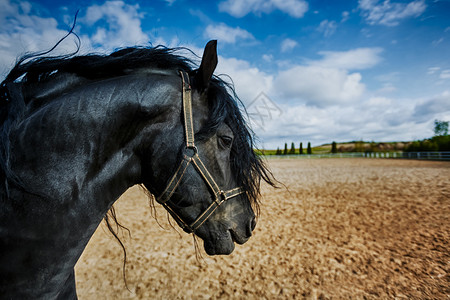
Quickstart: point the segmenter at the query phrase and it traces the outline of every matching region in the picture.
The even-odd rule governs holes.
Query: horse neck
[[[33,101],[29,103],[30,108],[23,120],[10,132],[11,144],[10,152],[14,155],[15,171],[23,181],[27,183],[26,190],[32,193],[60,200],[82,198],[86,196],[82,193],[93,193],[92,190],[101,190],[98,186],[104,186],[107,191],[95,192],[91,196],[108,200],[115,199],[129,186],[139,182],[140,170],[139,159],[136,155],[136,149],[142,146],[142,139],[138,138],[145,130],[147,142],[151,142],[151,128],[153,122],[159,123],[167,121],[160,119],[168,118],[164,113],[174,105],[170,101],[172,94],[179,96],[176,86],[173,86],[167,76],[138,74],[89,83],[74,89],[50,101],[42,98],[44,104],[37,109]],[[31,164],[33,170],[28,170]]]

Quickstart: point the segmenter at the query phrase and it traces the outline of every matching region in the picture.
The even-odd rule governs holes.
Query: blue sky
[[[76,10],[80,10],[76,31],[82,41],[82,53],[95,52],[109,52],[117,48],[134,45],[162,44],[170,47],[187,46],[200,56],[208,39],[218,39],[219,63],[216,74],[229,74],[233,80],[238,94],[247,106],[254,130],[259,137],[260,147],[269,148],[283,147],[285,142],[310,142],[314,145],[335,141],[340,142],[354,140],[392,141],[422,139],[433,135],[433,123],[435,119],[450,121],[450,1],[415,0],[411,1],[394,0],[390,1],[364,0],[355,1],[255,0],[191,1],[184,0],[122,1],[94,1],[90,0],[68,1],[26,1],[0,0],[0,75],[2,79],[18,56],[26,52],[48,49],[68,31]],[[58,53],[67,53],[75,48],[74,39],[68,39],[57,49]]]

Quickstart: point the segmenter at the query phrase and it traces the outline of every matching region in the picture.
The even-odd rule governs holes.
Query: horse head
[[[209,254],[230,254],[234,249],[234,243],[243,244],[249,239],[256,225],[255,215],[260,179],[271,182],[264,166],[258,156],[254,153],[252,136],[242,116],[233,90],[225,83],[213,75],[217,62],[216,41],[210,41],[205,48],[200,67],[189,72],[181,72],[175,104],[184,101],[182,106],[175,105],[171,118],[173,122],[162,130],[157,145],[153,147],[151,157],[144,168],[144,185],[157,197],[157,201],[162,204],[186,232],[191,232],[203,239],[205,251]]]

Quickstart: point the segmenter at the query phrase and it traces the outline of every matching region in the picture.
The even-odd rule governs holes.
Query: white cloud
[[[275,85],[283,98],[295,100],[312,105],[321,107],[346,103],[350,103],[361,98],[366,86],[361,81],[361,74],[357,73],[353,73],[349,74],[347,70],[310,65],[312,66],[296,66],[284,71],[280,72],[275,81]]]
[[[401,73],[399,72],[394,71],[392,72],[386,73],[375,76],[375,79],[379,81],[384,83],[389,82],[395,82],[399,81],[401,77]]]
[[[275,10],[279,10],[286,13],[291,16],[297,18],[302,18],[308,9],[308,3],[303,0],[227,0],[219,4],[219,10],[228,13],[233,16],[239,18],[251,13],[258,15],[262,13],[268,14]]]
[[[378,55],[382,49],[374,48],[362,48],[341,52],[321,52],[324,58],[317,61],[311,61],[306,65],[285,65],[282,71],[272,75],[266,73],[255,67],[251,66],[249,62],[232,58],[220,58],[217,73],[224,73],[230,75],[234,82],[238,93],[247,104],[254,99],[261,91],[274,98],[279,102],[302,103],[309,106],[324,107],[354,103],[361,100],[366,88],[362,80],[362,75],[357,72],[350,72],[351,69],[365,69],[375,66],[381,59]],[[274,57],[265,55],[266,61],[271,61]],[[386,89],[393,90],[393,86],[386,85]]]
[[[264,61],[268,62],[272,62],[273,60],[273,55],[263,54],[262,57]]]
[[[391,83],[384,83],[382,87],[383,88],[378,89],[377,92],[377,93],[382,94],[390,93],[395,91],[398,89]]]
[[[256,133],[263,139],[265,148],[274,149],[283,146],[285,142],[305,143],[309,141],[314,145],[329,143],[333,140],[338,141],[348,141],[357,139],[381,141],[395,141],[419,139],[431,136],[432,132],[427,127],[423,126],[424,122],[416,122],[414,115],[414,106],[410,103],[418,102],[413,99],[402,102],[383,97],[373,97],[365,101],[360,101],[351,105],[345,105],[329,107],[317,107],[293,103],[278,104],[282,111],[281,115],[266,121],[264,130],[256,129]]]
[[[441,78],[439,79],[450,79],[450,70],[448,69],[446,70],[442,70],[442,72],[441,72],[439,77]]]
[[[253,35],[249,32],[239,27],[234,28],[230,27],[223,23],[218,24],[220,25],[208,25],[205,30],[204,34],[206,38],[213,39],[217,39],[225,43],[235,43],[239,39],[247,40],[250,39],[250,40],[254,39]]]
[[[440,67],[429,67],[428,70],[427,74],[429,75],[433,75],[434,74],[440,70]]]
[[[25,1],[18,3],[3,0],[1,1],[0,20],[0,77],[3,78],[14,64],[17,58],[27,52],[35,52],[50,49],[56,42],[67,34],[69,27],[65,30],[59,29],[57,21],[53,18],[44,18],[31,14],[31,4]],[[55,55],[73,52],[76,48],[74,40],[69,38],[56,49],[53,53]]]
[[[415,106],[414,111],[414,116],[418,122],[424,122],[436,119],[450,119],[450,91],[446,91],[441,94],[425,100],[421,101]]]
[[[324,35],[324,37],[329,37],[334,34],[337,28],[337,24],[335,21],[323,20],[317,29],[318,31],[323,33]]]
[[[436,47],[437,46],[443,42],[444,40],[444,38],[439,38],[441,39],[433,40],[432,42],[432,46]]]
[[[101,5],[93,5],[88,8],[85,17],[81,18],[80,22],[89,26],[94,26],[98,29],[89,38],[93,44],[106,50],[110,50],[115,48],[139,44],[147,44],[150,40],[148,35],[144,33],[141,27],[141,19],[145,16],[139,12],[139,4],[131,5],[127,4],[122,1],[107,1]],[[98,21],[106,21],[106,27],[100,27],[102,23]]]
[[[324,57],[320,60],[316,61],[312,61],[311,64],[331,68],[347,69],[356,70],[367,69],[372,67],[378,64],[382,59],[380,56],[384,49],[376,47],[377,48],[358,48],[347,51],[321,51],[318,53]]]
[[[383,97],[370,97],[348,105],[320,107],[296,103],[276,103],[282,111],[281,116],[275,116],[266,122],[264,130],[259,129],[255,130],[267,149],[275,149],[283,146],[285,142],[305,143],[309,141],[314,145],[329,143],[333,140],[338,141],[348,141],[358,139],[362,139],[366,141],[406,141],[426,138],[432,136],[432,123],[434,119],[450,120],[450,92],[446,92],[426,99],[398,99]],[[276,96],[271,99],[277,100]]]
[[[165,0],[165,2],[167,2],[169,6],[172,6],[173,4],[176,0]]]
[[[359,4],[358,8],[362,11],[362,15],[365,17],[367,22],[372,25],[379,24],[387,26],[395,26],[399,24],[400,20],[405,19],[411,17],[416,17],[421,15],[426,9],[427,5],[425,4],[425,0],[418,0],[407,3],[392,3],[388,0],[386,0],[379,4],[379,0],[359,0]]]
[[[320,52],[324,59],[314,61],[310,61],[305,65],[298,65],[286,64],[281,71],[271,76],[253,67],[246,61],[229,58],[225,63],[219,62],[219,71],[231,76],[235,82],[238,95],[242,93],[244,101],[250,101],[262,91],[275,98],[280,102],[291,102],[302,103],[308,106],[326,107],[357,102],[361,99],[366,89],[360,73],[348,71],[366,69],[374,66],[381,61],[380,55],[382,48],[359,48],[341,52]],[[391,85],[385,85],[386,90],[391,91],[395,88]],[[274,57],[266,55],[264,60],[271,61]]]
[[[441,70],[441,68],[439,67],[429,67],[427,73],[427,75],[439,75],[439,78],[444,80],[449,79],[450,79],[450,69]]]
[[[299,44],[296,41],[288,38],[286,38],[286,39],[282,41],[281,46],[281,52],[287,52],[292,50]]]
[[[216,74],[226,74],[232,78],[236,91],[238,95],[244,103],[248,104],[257,96],[262,92],[269,93],[273,90],[273,76],[269,75],[255,67],[251,66],[249,62],[233,58],[227,58],[220,56]],[[225,76],[223,79],[228,80]]]
[[[342,23],[346,22],[349,18],[349,13],[348,11],[344,11],[343,13],[342,11],[342,17],[341,21]]]
[[[379,107],[377,106],[389,107],[393,104],[391,99],[384,97],[371,97],[367,102],[368,105],[372,107]]]

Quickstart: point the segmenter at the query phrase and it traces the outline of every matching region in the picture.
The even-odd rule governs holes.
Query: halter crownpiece
[[[178,168],[170,180],[162,194],[156,199],[158,203],[162,204],[165,208],[186,232],[191,233],[198,229],[213,213],[222,203],[245,192],[241,186],[230,190],[224,191],[217,184],[201,160],[198,154],[198,150],[194,142],[194,132],[192,112],[192,105],[191,88],[188,74],[184,71],[179,71],[182,79],[182,102],[184,117],[184,123],[186,143],[183,158]],[[205,211],[200,214],[193,223],[189,224],[170,207],[167,203],[170,199],[183,178],[187,169],[192,163],[207,185],[210,191],[214,195],[214,200]]]

